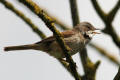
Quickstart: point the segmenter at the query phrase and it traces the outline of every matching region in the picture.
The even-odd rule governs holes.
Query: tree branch
[[[92,3],[96,11],[101,18],[105,24],[105,26],[106,26],[104,30],[102,30],[104,33],[109,34],[112,38],[112,39],[118,48],[120,48],[120,42],[119,38],[116,33],[112,25],[112,22],[116,14],[116,13],[118,10],[120,6],[120,0],[119,0],[115,6],[110,12],[109,14],[105,15],[104,13],[98,5],[99,4],[95,1],[97,0],[91,0]],[[120,78],[120,67],[118,73],[116,76],[114,80],[119,80]]]
[[[106,23],[106,26],[104,30],[101,31],[111,36],[113,41],[119,49],[120,47],[120,40],[115,31],[112,25],[110,24],[112,23]]]
[[[66,69],[74,78],[74,73],[72,73],[68,63],[64,60],[60,59],[57,60],[66,68]],[[80,74],[79,77],[81,77]]]
[[[9,2],[5,0],[0,0],[0,1],[5,7],[13,12],[19,17],[27,24],[28,24],[33,31],[41,38],[43,39],[46,38],[45,34],[40,30],[38,28],[35,24],[33,24],[31,20],[25,16],[22,12],[18,10]],[[57,19],[56,22],[57,23],[61,26],[62,26],[62,29],[68,29],[66,26],[65,27],[63,23],[58,21]],[[68,71],[68,67],[67,64],[62,63],[59,59],[59,61],[60,61],[63,66],[64,64],[64,68],[65,66]],[[70,70],[69,71],[70,73]]]
[[[77,72],[75,66],[75,64],[72,59],[70,55],[69,57],[69,48],[65,43],[63,39],[61,34],[60,33],[55,27],[53,22],[55,22],[55,23],[60,25],[62,29],[69,29],[69,27],[65,26],[62,22],[52,16],[52,18],[48,16],[48,14],[44,12],[43,11],[43,10],[39,8],[36,4],[33,3],[32,5],[31,3],[26,6],[31,5],[28,7],[32,8],[32,7],[35,9],[31,9],[34,13],[38,15],[45,23],[50,30],[55,34],[53,35],[57,37],[56,38],[61,47],[63,47],[63,49],[65,52],[66,58],[68,59],[67,61],[71,64],[70,67],[70,68],[65,64],[58,59],[66,68],[67,66],[68,71],[70,72],[72,69],[73,71],[72,71],[72,75],[75,76],[76,80],[78,80],[80,77],[78,73]],[[113,20],[120,6],[120,0],[118,2],[114,8],[112,9],[108,15],[104,13],[96,1],[97,0],[91,0],[91,1],[93,4],[97,12],[101,18],[105,23],[106,24],[106,28],[103,31],[103,32],[108,34],[112,36],[113,40],[118,47],[120,48],[120,42],[118,37],[114,30],[112,25],[111,24],[111,23]],[[82,80],[95,80],[96,69],[97,69],[100,63],[99,61],[94,64],[92,63],[87,54],[87,52],[86,47],[82,52],[81,50],[82,55],[81,53],[81,58],[85,73],[85,74],[82,78]],[[32,23],[32,21],[28,18],[21,12],[15,8],[12,4],[5,0],[0,0],[0,1],[5,7],[13,12],[24,21],[25,21],[25,23],[29,25],[32,30],[39,36],[41,37],[39,38],[44,38],[46,37],[42,31],[40,31],[36,25]],[[79,23],[79,18],[77,8],[76,0],[70,0],[70,4],[73,23],[74,26]],[[118,65],[119,65],[119,62],[112,56],[106,53],[104,50],[97,46],[93,44],[92,47],[96,48],[99,52],[104,53],[105,57],[106,56],[112,61]],[[119,70],[117,74],[114,79],[115,80],[119,80],[120,78],[120,67]],[[28,3],[32,0],[20,0],[18,1],[23,1],[23,3],[28,1]],[[54,20],[52,19],[53,17],[54,19]],[[35,7],[37,6],[37,8]],[[68,56],[67,54],[68,52]],[[74,72],[75,71],[75,73],[73,73]],[[74,70],[73,69],[74,69],[76,70]],[[77,77],[79,78],[76,78]]]
[[[109,12],[108,17],[109,22],[112,22],[117,12],[120,7],[120,0],[118,0],[118,1],[114,8]]]
[[[69,0],[71,12],[72,18],[73,26],[77,26],[75,25],[79,24],[80,20],[79,22],[79,15],[77,5],[76,0]]]
[[[70,51],[68,50],[70,50],[66,44],[65,43],[61,34],[60,33],[55,27],[53,22],[55,22],[51,19],[53,18],[50,18],[50,17],[46,15],[47,14],[42,11],[44,10],[40,10],[40,9],[35,3],[30,0],[18,0],[25,5],[36,14],[38,15],[36,16],[38,16],[44,21],[46,25],[53,33],[56,38],[56,39],[63,51],[67,61],[69,62],[69,65],[72,73],[74,73],[74,76],[76,80],[80,80],[80,78],[76,69],[75,63],[74,62],[69,54],[70,54]]]
[[[92,43],[91,42],[90,46],[97,50],[97,52],[98,50],[100,54],[108,59],[113,63],[118,66],[120,65],[120,63],[116,57],[110,54],[114,54],[109,52],[109,54],[106,50],[99,46]]]
[[[96,0],[91,0],[91,2],[94,8],[100,17],[105,23],[106,21],[106,15],[107,15],[101,8]]]
[[[100,61],[98,61],[94,64],[95,63],[92,63],[87,54],[87,51],[85,47],[80,53],[82,53],[80,55],[83,67],[85,74],[82,78],[82,80],[95,80],[96,71],[100,63]]]
[[[47,15],[51,17],[53,20],[54,18],[54,22],[59,25],[60,28],[64,30],[67,30],[71,28],[67,26],[69,25],[67,25],[60,20],[54,16],[48,13],[48,11],[46,11],[46,9],[39,6],[39,9],[43,10],[41,9],[43,9],[46,14]]]
[[[0,0],[0,1],[5,7],[13,12],[19,17],[28,25],[29,25],[30,28],[41,38],[45,38],[46,37],[44,33],[40,30],[38,28],[35,24],[33,24],[31,20],[27,17],[20,11],[15,8],[11,3],[5,0]]]
[[[105,14],[101,9],[96,0],[91,0],[91,1],[93,5],[93,6],[98,14],[105,24],[105,26],[106,26],[104,30],[102,30],[103,32],[111,36],[114,42],[119,49],[120,47],[120,41],[112,25],[112,23],[111,20],[112,22],[111,18],[112,16],[112,20],[114,16],[117,11],[119,6],[118,6],[120,2],[120,1],[116,4],[115,8],[108,14]],[[111,12],[114,11],[116,12]]]
[[[114,79],[115,80],[120,80],[120,66],[118,72],[116,75]]]

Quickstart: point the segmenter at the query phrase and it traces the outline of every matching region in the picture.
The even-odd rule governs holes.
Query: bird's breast
[[[66,43],[72,50],[71,55],[75,54],[76,53],[84,47],[84,42],[82,37],[81,39],[79,34],[75,34],[77,35],[74,35],[68,38],[64,38],[64,39]]]

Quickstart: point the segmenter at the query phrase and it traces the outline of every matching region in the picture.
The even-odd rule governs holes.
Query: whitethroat
[[[64,40],[67,46],[71,49],[70,54],[71,55],[72,55],[83,49],[88,42],[92,39],[93,35],[97,34],[101,34],[98,32],[94,32],[97,30],[98,30],[100,29],[96,29],[94,26],[87,22],[81,22],[81,23],[74,27],[73,29],[64,31],[65,32],[61,32],[62,36],[63,34]],[[56,58],[64,58],[65,56],[62,49],[61,48],[57,42],[55,37],[53,36],[49,36],[51,37],[48,37],[44,39],[39,42],[32,44],[25,45],[15,46],[9,46],[4,48],[5,51],[20,50],[28,50],[30,49],[43,51]]]

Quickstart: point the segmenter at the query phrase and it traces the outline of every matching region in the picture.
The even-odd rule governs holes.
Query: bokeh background
[[[3,50],[5,46],[28,44],[34,43],[40,41],[41,39],[34,33],[32,31],[27,24],[18,17],[12,12],[7,9],[0,3],[0,79],[3,80],[74,80],[74,79],[61,65],[56,59],[43,52],[39,51],[32,50],[18,51],[14,51],[6,52]],[[70,11],[69,2],[68,0],[34,0],[38,5],[49,12],[49,14],[53,15],[63,22],[64,23],[71,27],[72,23]],[[113,79],[116,74],[118,70],[118,67],[102,56],[94,49],[88,46],[87,46],[89,58],[94,62],[98,61],[96,60],[101,60],[101,63],[97,71],[96,80],[113,80]],[[78,7],[80,19],[81,23],[83,21],[87,21],[94,25],[97,28],[103,29],[104,28],[104,24],[103,23],[96,13],[90,1],[91,0],[77,0]],[[91,41],[101,46],[114,55],[120,60],[120,51],[112,41],[111,37],[103,33],[99,34],[101,35],[96,35]],[[12,3],[13,3],[14,6],[20,10],[36,24],[39,28],[40,29],[48,36],[52,35],[52,33],[39,18],[30,11],[16,0],[7,0]],[[107,13],[112,9],[118,0],[97,0],[104,11]],[[120,10],[119,10],[113,22],[114,27],[116,31],[120,38]],[[77,68],[80,74],[84,74],[83,71],[78,54],[76,54],[72,57],[77,64],[78,68]]]

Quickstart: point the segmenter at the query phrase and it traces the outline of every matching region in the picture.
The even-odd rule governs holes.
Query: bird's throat
[[[85,32],[84,37],[86,39],[91,39],[92,38],[90,34],[86,34]]]

